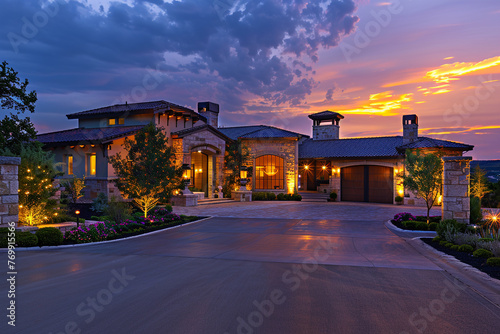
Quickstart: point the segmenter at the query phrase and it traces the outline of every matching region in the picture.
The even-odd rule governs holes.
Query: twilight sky
[[[500,159],[500,2],[496,0],[415,0],[359,1],[247,0],[122,0],[118,1],[96,0],[1,0],[0,23],[0,61],[5,60],[39,93],[36,111],[31,117],[40,133],[76,127],[78,123],[66,119],[65,114],[119,103],[164,100],[196,109],[196,102],[209,100],[221,104],[220,124],[224,126],[263,124],[276,126],[311,135],[311,125],[308,114],[325,110],[338,111],[346,117],[341,123],[341,137],[396,135],[402,133],[401,115],[415,112],[420,118],[420,134],[476,145],[472,155],[477,159]]]

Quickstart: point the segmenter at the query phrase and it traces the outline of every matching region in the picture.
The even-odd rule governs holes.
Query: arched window
[[[256,158],[255,183],[255,189],[284,189],[284,164],[283,159],[277,156],[271,155],[266,155]]]

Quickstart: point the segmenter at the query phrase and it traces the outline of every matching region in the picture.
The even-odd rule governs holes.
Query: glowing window
[[[283,168],[284,164],[283,159],[277,156],[271,155],[264,155],[256,159],[255,184],[256,189],[284,189],[284,170]]]
[[[119,118],[118,120],[118,124],[121,125],[125,124],[124,123],[124,118]]]
[[[96,174],[96,155],[95,153],[93,154],[89,154],[87,158],[87,174],[91,176],[95,176]]]
[[[109,119],[108,120],[108,125],[115,125],[116,123],[116,119],[112,118],[111,118]]]
[[[73,173],[73,156],[71,155],[67,155],[67,173],[68,175],[72,175]]]

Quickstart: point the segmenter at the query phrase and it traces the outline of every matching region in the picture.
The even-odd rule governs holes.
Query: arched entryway
[[[191,148],[191,167],[192,173],[191,186],[196,187],[195,191],[203,192],[207,198],[215,191],[216,169],[215,170],[216,160],[216,155],[221,153],[216,148],[210,145],[204,145]]]

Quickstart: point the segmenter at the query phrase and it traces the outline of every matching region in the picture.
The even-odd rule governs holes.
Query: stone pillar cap
[[[0,165],[20,165],[21,163],[21,158],[19,157],[10,157],[0,156]]]

